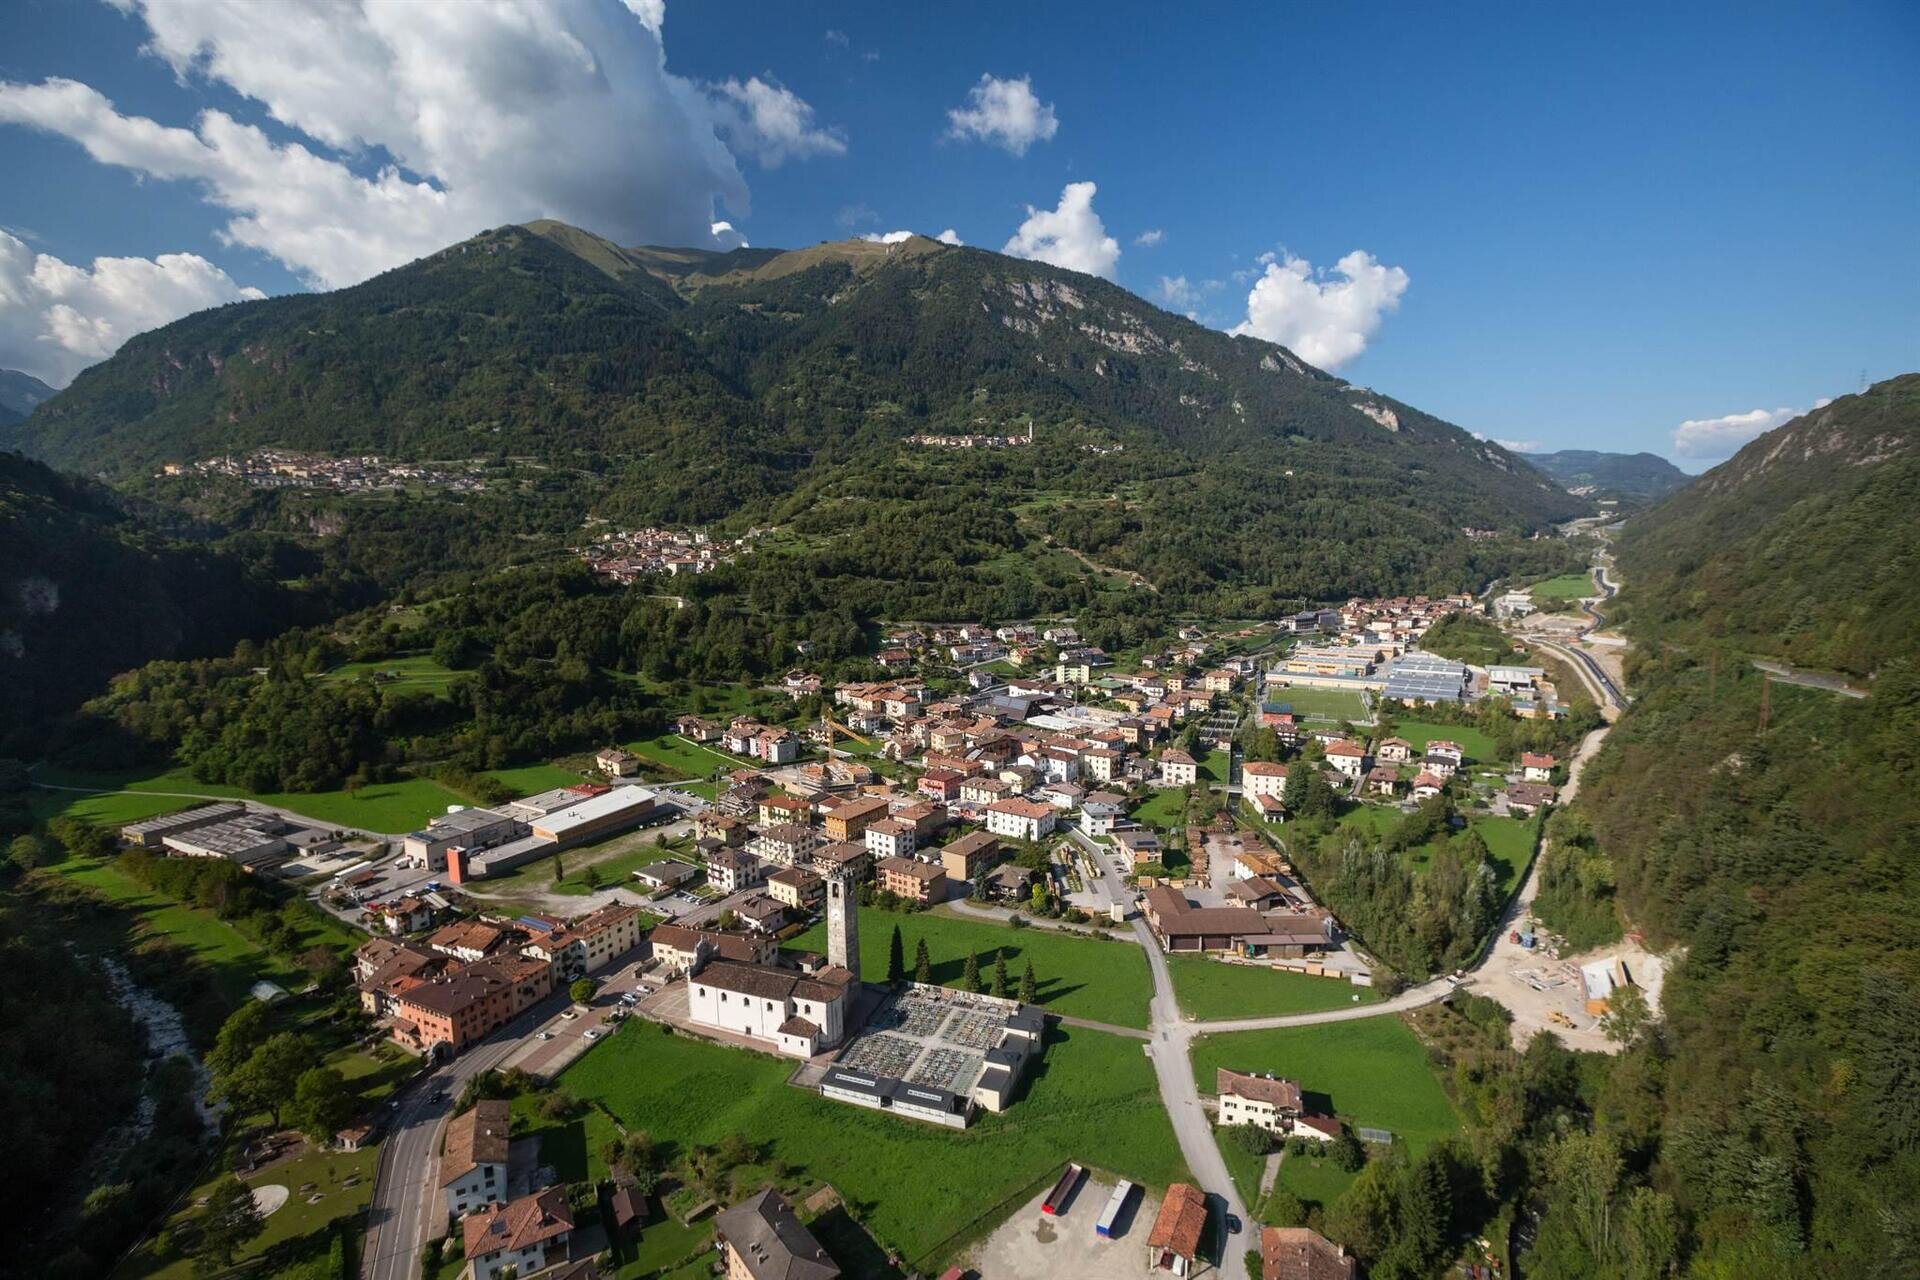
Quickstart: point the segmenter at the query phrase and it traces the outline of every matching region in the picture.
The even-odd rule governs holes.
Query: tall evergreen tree
[[[1026,964],[1019,986],[1019,999],[1023,1002],[1031,1004],[1037,999],[1037,980],[1031,959]]]
[[[1003,949],[996,949],[990,993],[996,997],[1005,998],[1009,993],[1009,979]]]
[[[917,943],[914,973],[914,981],[923,984],[928,984],[932,982],[931,964],[930,955],[926,938],[920,938]]]
[[[889,942],[887,969],[887,982],[897,983],[903,980],[905,973],[904,949],[902,933],[899,925],[895,924],[892,929]]]
[[[983,989],[980,974],[980,968],[977,953],[969,951],[963,971],[963,980],[966,990],[973,993],[980,993]]]

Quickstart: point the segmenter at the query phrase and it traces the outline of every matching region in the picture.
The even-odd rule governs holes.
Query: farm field
[[[351,793],[344,790],[313,793],[253,793],[237,787],[198,781],[184,768],[97,774],[40,767],[32,776],[36,783],[81,789],[36,792],[35,815],[43,818],[67,814],[115,824],[189,807],[199,798],[248,800],[290,810],[321,824],[354,827],[384,834],[402,834],[419,828],[446,811],[448,805],[472,802],[429,779],[417,778],[371,784]],[[120,799],[120,792],[142,798]]]
[[[1417,755],[1424,752],[1428,743],[1434,740],[1448,740],[1458,743],[1473,762],[1491,763],[1501,759],[1497,746],[1483,731],[1471,726],[1439,724],[1414,720],[1397,720],[1394,735],[1408,740]]]
[[[786,1083],[793,1063],[669,1033],[654,1024],[632,1021],[570,1068],[558,1083],[579,1097],[602,1104],[629,1127],[644,1128],[676,1154],[736,1133],[759,1141],[762,1163],[784,1162],[809,1181],[829,1181],[855,1206],[874,1238],[923,1272],[936,1273],[952,1241],[1001,1216],[1010,1201],[1033,1192],[1071,1158],[1159,1188],[1186,1175],[1170,1125],[1160,1108],[1152,1067],[1132,1040],[1075,1028],[1057,1028],[1029,1078],[1026,1095],[1003,1115],[985,1115],[965,1132],[940,1129],[832,1102]],[[544,1133],[542,1155],[565,1180],[596,1171],[598,1146],[611,1124],[597,1113]],[[757,1166],[745,1171],[743,1190],[768,1178]]]
[[[450,698],[450,688],[454,680],[463,673],[443,666],[428,655],[418,654],[372,661],[346,663],[325,672],[319,678],[327,681],[348,682],[360,679],[371,679],[382,689],[401,693],[426,692],[443,699]]]
[[[1337,1115],[1351,1125],[1387,1129],[1406,1142],[1413,1155],[1459,1127],[1459,1120],[1429,1064],[1425,1049],[1400,1017],[1387,1015],[1354,1021],[1197,1037],[1191,1058],[1201,1092],[1214,1093],[1217,1069],[1267,1072],[1299,1081],[1310,1109]]]
[[[1168,961],[1181,1013],[1201,1021],[1240,1017],[1313,1012],[1375,1002],[1380,997],[1369,988],[1357,987],[1341,979],[1317,977],[1249,965],[1227,964],[1197,956],[1169,956]]]
[[[1583,573],[1562,574],[1534,584],[1527,590],[1537,600],[1573,600],[1598,594],[1590,576]]]
[[[1362,694],[1351,690],[1307,687],[1274,688],[1265,695],[1265,702],[1277,706],[1289,706],[1295,715],[1339,721],[1344,719],[1361,725],[1370,719]]]
[[[1036,970],[1038,1004],[1050,1011],[1126,1027],[1147,1028],[1151,983],[1145,955],[1132,942],[1108,942],[1064,936],[1038,928],[1020,929],[929,913],[900,914],[870,908],[859,911],[862,971],[876,979],[885,975],[891,929],[901,927],[906,963],[911,970],[919,939],[928,941],[934,982],[951,986],[960,984],[967,953],[978,954],[983,980],[990,980],[994,949],[1004,951],[1011,981],[1017,983],[1029,959]],[[791,947],[823,952],[826,948],[826,927],[820,923],[790,942]]]

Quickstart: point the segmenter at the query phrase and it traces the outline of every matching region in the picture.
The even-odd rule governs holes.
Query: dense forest
[[[1625,615],[1637,646],[1627,674],[1636,699],[1589,770],[1577,809],[1562,818],[1537,909],[1578,941],[1598,942],[1627,922],[1680,961],[1667,979],[1638,1140],[1619,1142],[1632,1169],[1673,1199],[1694,1274],[1713,1277],[1908,1276],[1920,1273],[1920,942],[1913,922],[1920,909],[1920,734],[1920,626],[1882,576],[1912,534],[1912,434],[1920,422],[1920,379],[1903,377],[1774,432],[1646,518],[1621,546]],[[1749,664],[1755,652],[1872,674],[1864,700],[1778,683]],[[1572,1278],[1610,1274],[1573,1250],[1529,1273]],[[1807,631],[1778,624],[1795,611],[1819,622]],[[1744,556],[1765,567],[1773,586],[1739,564]]]

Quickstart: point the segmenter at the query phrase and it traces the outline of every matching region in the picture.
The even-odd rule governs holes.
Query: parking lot
[[[1042,1275],[1052,1280],[1097,1280],[1148,1275],[1144,1243],[1159,1209],[1160,1197],[1138,1190],[1116,1224],[1112,1238],[1100,1237],[1094,1229],[1115,1183],[1092,1174],[1083,1181],[1061,1216],[1048,1216],[1040,1209],[1050,1187],[1016,1209],[989,1237],[977,1245],[965,1261],[984,1280],[1025,1280]]]

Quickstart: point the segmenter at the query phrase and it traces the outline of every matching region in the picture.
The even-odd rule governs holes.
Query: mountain
[[[16,370],[0,369],[0,427],[8,426],[25,418],[39,405],[56,394],[54,389],[33,376]]]
[[[1579,496],[1633,500],[1657,500],[1687,484],[1690,478],[1662,456],[1647,452],[1624,454],[1583,450],[1565,450],[1549,453],[1527,453],[1517,454]]]
[[[1679,1232],[1694,1255],[1685,1275],[1894,1277],[1920,1275],[1920,957],[1920,832],[1920,615],[1910,585],[1920,554],[1920,375],[1902,375],[1772,430],[1659,506],[1628,520],[1617,549],[1625,583],[1616,613],[1636,646],[1628,667],[1635,697],[1586,773],[1576,807],[1555,817],[1535,911],[1576,950],[1609,942],[1630,928],[1668,958],[1659,1030],[1619,1059],[1597,1109],[1656,1187],[1673,1188]],[[1749,664],[1755,654],[1871,677],[1864,699],[1778,681]]]
[[[1590,508],[1508,452],[1406,404],[1311,368],[1280,346],[1206,329],[1095,277],[921,237],[890,246],[855,240],[790,251],[625,248],[557,222],[494,230],[349,289],[226,305],[137,337],[36,412],[14,435],[29,455],[137,485],[165,463],[269,446],[414,459],[481,459],[533,468],[554,509],[618,522],[789,527],[806,551],[794,573],[857,587],[873,616],[991,607],[1006,614],[1080,607],[1073,580],[1144,580],[1179,606],[1255,613],[1307,598],[1475,587],[1566,545],[1527,543],[1527,535]],[[1031,447],[956,450],[912,444],[913,436],[1028,432]],[[363,502],[344,519],[394,521]],[[957,568],[968,589],[932,580]],[[275,511],[276,528],[305,519]]]
[[[228,555],[186,543],[130,513],[123,498],[98,484],[59,473],[14,453],[0,452],[0,756],[16,731],[29,732],[43,714],[68,707],[97,691],[109,676],[156,658],[199,656],[228,650],[240,637],[269,630],[278,615],[278,588]]]
[[[1893,657],[1912,654],[1920,637],[1920,603],[1911,586],[1920,559],[1920,523],[1914,516],[1920,493],[1920,373],[1878,383],[1859,395],[1845,396],[1767,433],[1655,508],[1629,521],[1618,549],[1627,587],[1622,607],[1674,641],[1728,643],[1748,652],[1813,667],[1869,676]]]

